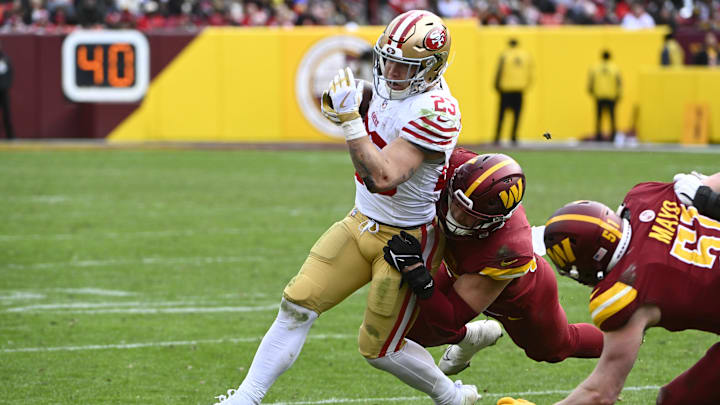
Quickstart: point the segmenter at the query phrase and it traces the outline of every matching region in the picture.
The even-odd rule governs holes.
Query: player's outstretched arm
[[[492,304],[504,289],[513,279],[499,280],[495,280],[490,277],[478,274],[462,274],[453,285],[453,287],[457,293],[475,312],[480,313],[484,312],[490,304]]]
[[[674,188],[677,195],[681,202],[687,206],[692,206],[696,207],[699,213],[713,219],[720,220],[720,173],[716,173],[710,176],[706,176],[695,171],[690,174],[679,173],[674,178]]]
[[[604,344],[602,354],[593,372],[577,387],[571,393],[568,397],[555,405],[588,405],[613,404],[617,399],[637,357],[645,329],[660,321],[660,310],[655,306],[643,306],[635,312],[628,322],[620,329],[604,333]]]
[[[720,193],[720,172],[719,172],[712,175],[708,176],[702,180],[703,185],[710,187],[715,193]]]

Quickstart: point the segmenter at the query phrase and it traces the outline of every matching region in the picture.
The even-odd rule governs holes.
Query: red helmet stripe
[[[595,224],[612,233],[619,239],[622,237],[622,232],[614,227],[598,218],[592,216],[576,214],[563,214],[550,218],[545,225],[546,227],[554,223],[562,221],[579,221],[591,223]]]
[[[405,28],[400,37],[397,41],[398,41],[398,47],[400,47],[403,42],[407,39],[406,36],[412,28],[419,20],[427,15],[426,13],[422,12],[420,12]]]
[[[498,163],[491,167],[475,180],[468,188],[464,193],[468,198],[472,194],[477,187],[488,177],[498,170],[507,165],[515,162],[511,159],[507,159]]]
[[[391,40],[396,42],[399,49],[401,46],[401,41],[405,39],[405,36],[415,23],[424,16],[427,14],[423,12],[416,11],[414,12],[409,12],[397,22],[389,36],[389,41]],[[402,29],[402,32],[398,39],[396,32],[400,29]],[[412,17],[414,17],[406,26],[405,22]]]

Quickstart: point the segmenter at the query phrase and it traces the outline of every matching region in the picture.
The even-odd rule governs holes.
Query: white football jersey
[[[435,205],[445,184],[445,176],[450,155],[456,144],[461,127],[461,117],[457,100],[452,96],[443,78],[433,89],[401,100],[386,100],[378,96],[373,97],[367,114],[366,129],[373,143],[380,149],[399,137],[430,151],[445,152],[445,162],[430,163],[426,161],[421,164],[412,177],[392,190],[381,193],[373,193],[369,192],[358,175],[355,176],[356,188],[355,203],[360,212],[379,222],[400,227],[412,227],[431,222],[435,215]]]

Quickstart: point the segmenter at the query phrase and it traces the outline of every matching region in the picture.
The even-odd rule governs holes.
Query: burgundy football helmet
[[[630,225],[611,209],[602,203],[591,201],[574,201],[557,210],[548,220],[545,225],[544,238],[547,254],[553,262],[561,275],[570,277],[584,284],[593,286],[603,279],[622,256],[626,250],[630,240]]]
[[[519,164],[507,155],[501,154],[486,154],[475,156],[457,168],[446,187],[447,198],[441,202],[441,219],[450,237],[463,237],[482,238],[487,237],[489,233],[502,227],[519,205],[523,197],[525,189],[525,176]]]

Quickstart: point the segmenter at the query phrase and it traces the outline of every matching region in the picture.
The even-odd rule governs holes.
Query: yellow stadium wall
[[[642,107],[639,123],[639,138],[644,141],[663,142],[677,142],[681,140],[687,124],[701,125],[702,121],[693,122],[686,117],[686,110],[689,106],[703,104],[707,107],[707,115],[709,119],[705,123],[709,141],[716,143],[720,143],[720,71],[702,68],[692,67],[676,69],[649,69],[641,73],[639,77],[639,87],[640,97],[639,102]]]
[[[288,142],[341,142],[340,138],[323,133],[305,117],[296,98],[295,89],[299,66],[308,51],[321,41],[336,35],[353,36],[373,44],[382,27],[361,27],[352,31],[336,27],[300,27],[289,30],[260,28],[207,28],[153,81],[141,107],[111,133],[109,139],[116,141],[144,140]],[[618,107],[618,125],[620,130],[627,130],[632,124],[634,107],[641,103],[659,101],[639,92],[640,84],[656,79],[640,80],[640,74],[658,64],[664,30],[628,31],[616,27],[502,28],[480,27],[473,21],[449,21],[453,44],[453,53],[446,77],[454,94],[459,100],[463,118],[462,144],[486,142],[492,139],[496,125],[498,97],[493,87],[497,59],[511,36],[518,38],[520,45],[531,53],[535,63],[534,82],[526,94],[519,134],[521,140],[541,141],[544,131],[551,132],[553,139],[577,139],[590,135],[594,127],[594,103],[586,92],[588,67],[599,60],[601,49],[609,49],[622,72],[624,85],[623,97]],[[653,128],[653,137],[642,133],[644,139],[679,141],[681,134],[668,131],[656,135]],[[641,128],[650,128],[643,117]],[[509,130],[510,120],[507,116],[505,127]]]

